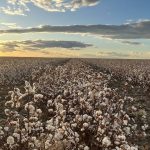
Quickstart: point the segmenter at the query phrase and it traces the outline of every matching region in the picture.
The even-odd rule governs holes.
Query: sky
[[[150,0],[0,0],[0,56],[35,57],[65,57],[100,58],[145,59],[150,59]]]

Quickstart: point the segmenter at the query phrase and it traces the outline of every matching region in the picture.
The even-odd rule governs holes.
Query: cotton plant
[[[14,90],[9,92],[9,96],[10,100],[6,101],[5,106],[7,107],[4,111],[7,118],[6,121],[5,126],[1,131],[2,138],[5,142],[3,147],[6,149],[10,149],[14,150],[18,148],[25,148],[29,149],[38,148],[40,147],[40,136],[43,132],[44,131],[41,117],[42,115],[42,111],[37,105],[41,100],[42,102],[43,95],[41,94],[36,94],[36,88],[34,83],[32,87],[28,81],[25,81],[25,93],[21,93],[21,90],[18,88],[14,88]]]

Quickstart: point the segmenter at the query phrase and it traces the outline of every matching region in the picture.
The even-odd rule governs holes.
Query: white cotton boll
[[[52,134],[49,134],[47,139],[50,141],[52,140],[53,136]]]
[[[125,127],[124,130],[127,135],[130,135],[130,127]]]
[[[58,141],[62,139],[63,139],[63,135],[59,132],[57,133],[55,133],[54,138]]]
[[[53,109],[48,109],[48,112],[51,113],[53,112]]]
[[[102,134],[106,131],[100,127],[98,127],[98,132],[100,132]]]
[[[76,136],[74,137],[79,137],[79,135],[76,131],[74,135]]]
[[[63,111],[63,105],[64,104],[58,103],[54,106],[56,106],[56,109],[61,111],[62,109]]]
[[[34,143],[37,148],[40,148],[41,144],[39,140],[35,140]]]
[[[62,110],[61,112],[60,110],[60,116],[65,116],[66,114],[66,110]],[[61,118],[60,117],[60,119],[61,119]]]
[[[127,140],[126,139],[125,135],[121,134],[123,135],[119,135],[118,138],[119,139],[123,141]]]
[[[116,140],[114,142],[115,145],[120,145],[120,141]]]
[[[75,138],[75,140],[78,144],[79,140],[80,142],[79,138]]]
[[[102,115],[102,111],[100,110],[98,111],[96,111],[96,115],[98,116]]]
[[[35,107],[33,105],[29,105],[29,111],[32,115],[35,111]]]
[[[35,94],[34,97],[34,101],[36,102],[44,97],[42,94]]]
[[[40,113],[41,115],[42,111],[41,109],[37,109],[36,111],[39,115]]]
[[[89,127],[89,124],[87,123],[83,123],[83,127],[85,128]]]
[[[4,129],[7,133],[9,129],[9,127],[4,127]]]
[[[117,146],[116,148],[115,146],[115,150],[123,150]]]
[[[134,111],[137,111],[137,108],[134,106],[133,106],[130,108]]]
[[[5,104],[5,106],[12,106],[12,103],[14,106],[14,103],[11,99],[9,102],[8,100]]]
[[[48,99],[47,104],[48,107],[53,104],[52,100],[49,100]]]
[[[51,145],[49,140],[48,139],[45,143],[45,149],[49,149]]]
[[[82,103],[85,101],[84,98],[80,98],[79,102]]]
[[[81,128],[82,133],[84,131],[86,130],[83,128]]]
[[[0,132],[0,136],[4,135],[4,133],[1,129]]]
[[[66,96],[70,93],[69,92],[66,88],[63,93],[65,97]]]
[[[77,127],[77,123],[73,123],[72,125],[71,123],[71,127],[75,127],[73,128]]]
[[[134,124],[134,126],[133,124],[131,128],[134,130],[136,130],[137,126],[137,124]]]
[[[105,107],[106,105],[107,104],[103,102],[99,104],[101,105],[99,106]]]
[[[16,133],[13,133],[13,137],[16,137],[19,142],[20,139],[20,134]]]
[[[82,122],[82,117],[79,117],[77,120],[80,122]]]
[[[83,115],[83,120],[86,120],[88,117],[88,115],[86,114]]]
[[[55,127],[50,125],[48,125],[47,124],[46,129],[50,131],[54,131],[55,129]]]
[[[16,108],[20,108],[21,104],[22,103],[18,102],[16,104]]]
[[[132,146],[131,145],[130,150],[138,150],[138,146]]]
[[[70,108],[70,112],[74,112],[74,108]]]
[[[8,138],[7,136],[7,144],[11,145],[15,143],[14,138],[13,136],[9,136]]]
[[[128,120],[123,120],[123,125],[128,125]]]
[[[108,137],[104,137],[102,141],[102,145],[106,147],[109,147],[111,144],[110,138]]]
[[[36,137],[34,135],[32,138],[31,136],[31,141],[35,141],[36,139]]]
[[[143,130],[145,131],[149,126],[150,125],[145,124],[141,127],[142,129]]]
[[[85,145],[84,150],[89,150],[89,148],[90,147],[86,146]]]
[[[34,148],[34,144],[29,142],[28,143],[28,144],[30,148]]]
[[[38,118],[36,117],[30,117],[29,120],[32,121],[38,121]]]
[[[9,109],[5,109],[4,111],[6,115],[9,115],[10,114],[10,110]]]

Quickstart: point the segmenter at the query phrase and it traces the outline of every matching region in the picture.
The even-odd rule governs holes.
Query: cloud
[[[29,40],[25,41],[13,41],[0,43],[1,49],[1,51],[8,51],[10,52],[22,49],[27,50],[41,50],[51,48],[64,48],[73,50],[77,48],[79,49],[89,47],[93,45],[89,44],[86,44],[81,42],[73,41],[53,41],[37,40],[35,41]]]
[[[66,33],[85,34],[90,34],[98,36],[105,38],[116,39],[150,39],[150,19],[149,21],[145,21],[128,24],[116,25],[80,25],[62,26],[53,26],[47,25],[39,27],[22,29],[3,30],[0,30],[0,33],[20,33],[41,32],[48,32]]]
[[[25,15],[27,11],[28,12],[30,11],[29,6],[29,4],[33,4],[33,5],[42,9],[46,11],[53,12],[66,12],[64,11],[69,10],[74,11],[82,7],[87,7],[96,5],[101,1],[99,0],[6,0],[6,6],[4,7],[0,7],[0,12],[2,12],[6,14],[13,15]]]
[[[132,45],[141,45],[141,43],[139,42],[127,41],[122,41],[122,43]]]
[[[23,28],[15,23],[6,22],[2,22],[1,21],[0,26],[2,26],[12,29],[16,29],[16,28],[20,29]]]
[[[98,57],[111,58],[126,58],[130,56],[128,53],[124,53],[111,51],[99,51],[97,54]]]

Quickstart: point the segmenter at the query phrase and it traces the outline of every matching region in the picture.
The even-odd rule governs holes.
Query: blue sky
[[[63,56],[70,57],[90,57],[127,58],[150,58],[150,37],[147,35],[150,30],[150,12],[149,8],[150,4],[150,0],[18,0],[0,0],[0,27],[1,31],[0,38],[0,56],[25,56],[32,55],[46,57],[44,56],[55,57]],[[39,29],[46,25],[51,26],[60,26],[64,27],[69,26],[74,29],[73,25],[83,25],[81,32],[80,26],[75,31],[71,29],[59,32],[55,29],[57,31],[50,32],[44,29],[44,32],[33,31],[33,28]],[[101,26],[97,26],[90,31],[91,27],[89,27],[89,32],[83,29],[88,25],[106,25],[104,31]],[[7,30],[15,30],[13,29],[21,30],[21,32],[16,32],[11,33]],[[30,27],[31,31],[25,32],[27,33],[22,32]],[[125,28],[129,28],[124,33],[124,25],[128,25]],[[117,31],[120,25],[123,29]],[[98,34],[94,31],[98,30]],[[139,32],[139,27],[142,30]],[[130,35],[131,31],[134,34]],[[40,50],[38,47],[40,44]]]

